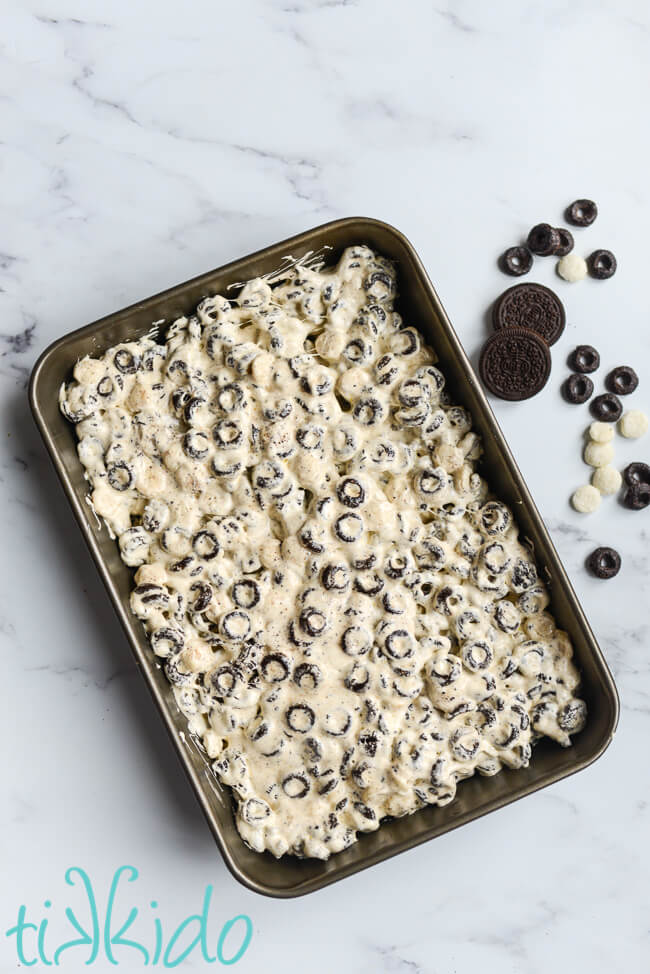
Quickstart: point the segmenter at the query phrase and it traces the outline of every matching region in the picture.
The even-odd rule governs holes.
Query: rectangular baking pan
[[[469,362],[417,254],[403,234],[387,224],[369,218],[349,218],[327,223],[202,275],[55,340],[41,356],[32,372],[29,393],[34,418],[138,663],[226,863],[233,875],[250,889],[273,897],[292,897],[307,894],[484,815],[587,767],[605,751],[616,728],[619,705],[614,681],[539,514]],[[154,661],[143,627],[128,608],[133,573],[121,562],[116,543],[96,521],[85,499],[88,488],[76,450],[75,430],[58,409],[60,383],[69,380],[76,360],[86,355],[99,355],[116,343],[137,339],[151,330],[152,322],[170,323],[176,316],[189,313],[206,294],[226,293],[227,286],[276,270],[286,255],[296,258],[328,246],[327,263],[335,263],[345,247],[363,242],[396,262],[398,270],[398,308],[407,324],[416,326],[435,349],[455,401],[471,409],[475,429],[482,435],[485,453],[481,468],[493,491],[513,508],[524,535],[533,542],[539,567],[550,583],[553,611],[561,627],[569,632],[583,679],[582,695],[590,708],[587,726],[568,750],[544,739],[535,747],[531,767],[486,778],[478,775],[460,784],[456,800],[444,807],[427,807],[410,816],[387,822],[326,862],[285,857],[280,860],[247,849],[236,830],[229,791],[219,784],[200,750],[188,736],[185,719],[178,710],[165,677]]]

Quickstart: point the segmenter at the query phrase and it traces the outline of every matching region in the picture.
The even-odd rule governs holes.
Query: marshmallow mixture
[[[394,309],[396,278],[393,265],[363,245],[346,249],[335,269],[295,265],[273,283],[253,279],[232,300],[219,295],[202,300],[195,313],[170,325],[163,345],[149,338],[114,346],[99,359],[85,358],[74,367],[74,381],[61,390],[61,410],[77,426],[79,455],[92,489],[92,506],[118,538],[124,563],[137,569],[131,603],[171,684],[190,731],[199,736],[219,778],[233,789],[239,832],[254,850],[323,858],[352,844],[360,832],[376,830],[385,816],[403,816],[427,804],[448,804],[462,778],[528,765],[534,740],[546,734],[565,747],[585,723],[586,705],[574,696],[579,679],[568,638],[547,611],[548,595],[508,508],[490,494],[475,466],[481,449],[467,410],[451,402],[433,352]]]

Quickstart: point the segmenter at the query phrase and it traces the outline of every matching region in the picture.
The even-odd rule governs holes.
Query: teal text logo
[[[24,904],[19,907],[15,924],[5,932],[14,945],[19,965],[30,967],[40,964],[46,966],[64,966],[67,959],[90,966],[101,957],[117,967],[122,963],[131,969],[137,959],[142,966],[177,967],[191,955],[200,956],[208,964],[234,965],[244,956],[252,940],[253,927],[251,919],[245,913],[234,916],[222,925],[217,933],[209,916],[213,887],[209,884],[205,889],[201,910],[186,917],[166,936],[160,916],[145,916],[143,911],[129,904],[126,884],[135,882],[140,874],[134,866],[124,865],[115,870],[108,894],[105,912],[101,918],[92,883],[87,873],[80,867],[70,867],[65,874],[65,883],[71,887],[77,887],[83,898],[83,912],[66,906],[64,914],[73,937],[58,944],[49,941],[54,940],[48,932],[49,914],[33,923]],[[51,900],[45,900],[44,907],[49,911],[52,907]],[[153,911],[158,907],[158,902],[152,899],[150,906]]]

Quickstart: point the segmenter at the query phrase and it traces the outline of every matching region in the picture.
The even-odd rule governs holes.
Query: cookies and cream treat
[[[565,747],[586,721],[569,640],[548,611],[549,597],[509,509],[491,494],[475,466],[481,449],[468,412],[451,401],[433,352],[393,308],[397,282],[393,265],[362,245],[346,249],[334,270],[294,266],[272,285],[262,278],[245,284],[235,298],[206,297],[193,315],[173,322],[163,344],[146,337],[76,363],[73,382],[61,390],[61,409],[76,426],[94,508],[118,538],[122,559],[136,570],[131,601],[193,733],[201,738],[217,776],[233,790],[239,833],[253,849],[323,858],[349,846],[361,832],[377,829],[383,818],[454,800],[457,783],[476,772],[487,775],[528,765],[534,740],[546,734]]]

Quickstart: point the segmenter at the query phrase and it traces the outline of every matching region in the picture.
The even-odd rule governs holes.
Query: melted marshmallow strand
[[[334,270],[294,266],[272,287],[263,278],[248,282],[231,301],[219,295],[202,300],[194,315],[173,322],[162,345],[148,338],[115,346],[99,358],[78,361],[72,382],[60,392],[61,410],[75,425],[94,509],[118,538],[123,561],[137,570],[130,606],[145,628],[192,733],[200,738],[218,778],[233,789],[239,833],[254,850],[326,859],[381,823],[384,816],[404,816],[425,805],[450,803],[462,778],[528,766],[533,741],[546,734],[565,747],[585,723],[585,704],[573,696],[579,680],[569,639],[547,610],[548,595],[508,508],[492,496],[475,467],[481,449],[467,410],[451,403],[433,352],[393,308],[397,281],[392,264],[363,245],[347,248]]]

